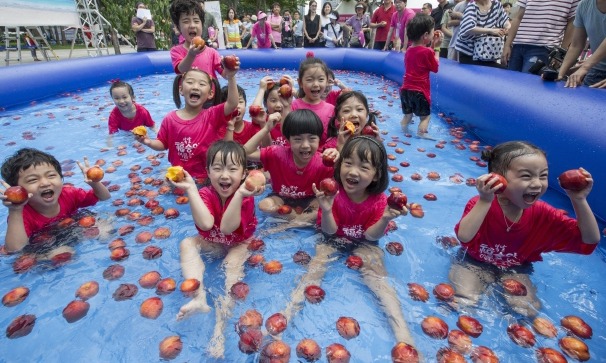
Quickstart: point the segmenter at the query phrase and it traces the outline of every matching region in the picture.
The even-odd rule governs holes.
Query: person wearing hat
[[[152,19],[147,19],[145,16],[143,19],[139,18],[135,15],[131,20],[131,28],[136,36],[137,52],[141,52],[154,51],[157,49],[156,47],[154,34],[155,30],[155,25]],[[147,9],[147,7],[142,1],[137,4],[136,10],[141,9]]]
[[[256,39],[257,44],[256,48],[268,48],[272,47],[277,49],[274,39],[272,35],[272,30],[270,25],[267,21],[267,16],[265,12],[259,11],[257,15],[257,22],[252,26],[251,37],[248,43],[245,48],[249,48],[253,42],[253,39]]]
[[[340,25],[337,22],[339,15],[337,11],[333,11],[329,16],[330,21],[331,22],[324,26],[322,30],[325,41],[325,47],[329,48],[342,47],[343,45],[343,32]]]
[[[355,9],[355,15],[351,17],[345,22],[344,27],[348,30],[351,37],[349,43],[349,47],[356,48],[364,47],[368,39],[370,39],[370,18],[368,14],[366,14],[366,4],[361,1],[356,4]],[[363,37],[359,37],[360,34]]]

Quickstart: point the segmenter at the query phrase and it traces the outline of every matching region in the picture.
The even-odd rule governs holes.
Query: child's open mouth
[[[538,193],[525,193],[523,196],[523,200],[527,203],[534,203],[538,198],[540,194],[540,193],[536,192]]]
[[[358,180],[350,178],[347,178],[346,181],[346,183],[353,186],[353,185],[357,185],[359,182]]]
[[[196,93],[191,93],[189,97],[190,97],[190,100],[194,101],[198,101],[200,99],[200,95]]]
[[[46,190],[41,193],[41,197],[45,200],[52,200],[54,195],[54,191],[52,190]]]
[[[231,183],[219,183],[219,186],[222,191],[228,191],[230,189],[231,185]]]

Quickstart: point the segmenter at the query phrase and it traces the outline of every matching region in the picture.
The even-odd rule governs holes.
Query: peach
[[[28,297],[30,290],[26,287],[21,286],[13,289],[4,295],[2,299],[2,304],[7,307],[12,307],[17,305],[24,301]]]
[[[435,194],[431,193],[428,193],[426,194],[422,197],[428,201],[435,201],[437,200],[437,196]]]
[[[71,226],[75,224],[76,223],[74,219],[67,217],[69,218],[65,218],[59,222],[57,226],[60,228],[66,228]]]
[[[78,289],[75,294],[76,297],[81,299],[83,300],[87,300],[93,297],[98,293],[99,289],[99,284],[95,281],[89,281],[84,283],[78,288]]]
[[[436,242],[437,242],[445,248],[449,248],[458,246],[460,244],[457,238],[453,236],[440,236],[436,237]]]
[[[10,339],[20,338],[29,334],[33,330],[36,320],[36,316],[31,314],[24,314],[26,315],[21,315],[12,320],[6,330],[6,337]]]
[[[120,236],[124,236],[133,232],[135,228],[135,226],[131,225],[127,225],[123,226],[118,229],[118,233]]]
[[[94,225],[96,221],[94,217],[92,216],[86,216],[79,219],[78,223],[80,226],[85,228],[90,227]]]
[[[164,208],[160,206],[157,206],[151,210],[151,214],[154,215],[159,215],[164,213]]]
[[[73,254],[74,253],[68,252],[63,252],[53,256],[51,259],[51,263],[55,266],[59,266],[71,261]]]
[[[106,268],[103,273],[103,277],[107,280],[115,280],[120,278],[124,275],[125,269],[122,265],[115,264]]]
[[[422,176],[418,173],[413,173],[414,174],[411,174],[410,178],[412,179],[410,180],[418,181],[422,180]]]
[[[508,335],[513,342],[521,346],[526,348],[534,346],[536,342],[535,336],[530,330],[525,327],[518,324],[511,324],[507,329]]]
[[[187,204],[189,202],[189,198],[185,196],[178,196],[175,200],[176,204]]]
[[[429,295],[427,291],[422,285],[415,283],[408,283],[409,293],[410,296],[413,300],[425,302],[429,299]]]
[[[14,272],[18,274],[23,273],[29,270],[37,264],[37,261],[35,256],[30,254],[24,254],[15,259],[12,265],[13,269]]]
[[[416,349],[412,346],[408,344],[403,342],[399,342],[392,348],[391,353],[392,361],[395,363],[419,363],[419,355]]]
[[[590,359],[590,355],[588,347],[584,342],[577,338],[568,336],[560,339],[559,345],[563,352],[568,356],[572,358],[582,362],[586,361]]]
[[[454,288],[450,285],[446,283],[440,283],[434,287],[433,292],[434,296],[439,300],[445,301],[449,301],[453,300],[455,292]]]
[[[287,327],[287,319],[283,314],[278,312],[272,315],[266,319],[265,323],[265,327],[270,335],[277,335],[283,332]]]
[[[135,135],[139,136],[143,136],[143,137],[147,135],[147,129],[144,127],[146,126],[138,126],[134,128],[130,131]]]
[[[253,309],[249,309],[241,316],[236,324],[236,332],[241,335],[243,333],[251,329],[259,329],[263,322],[263,317],[258,311]]]
[[[171,180],[174,182],[182,182],[185,177],[184,171],[182,167],[180,166],[172,166],[167,169],[166,175],[165,175],[167,179]]]
[[[445,347],[439,349],[436,355],[436,360],[437,358],[438,363],[464,363],[466,362],[465,358],[458,352]]]
[[[142,302],[140,308],[140,312],[141,316],[150,319],[155,319],[162,313],[163,309],[163,304],[162,300],[158,297],[150,297]]]
[[[130,253],[128,249],[124,247],[119,247],[112,250],[111,250],[110,254],[110,258],[114,261],[121,261],[129,257]]]
[[[161,278],[161,276],[159,272],[155,271],[151,271],[144,274],[140,277],[138,281],[140,286],[147,289],[154,288],[156,287]]]
[[[538,317],[533,320],[533,328],[535,332],[546,337],[551,338],[555,338],[557,335],[557,330],[551,321],[540,317]]]
[[[398,173],[394,174],[391,178],[392,181],[397,182],[401,182],[405,179],[404,178],[401,174],[396,174]]]
[[[239,281],[232,285],[230,289],[230,294],[234,299],[239,300],[245,300],[250,290],[249,286],[245,282]]]
[[[291,213],[292,211],[292,207],[288,205],[284,204],[278,208],[277,213],[281,215],[287,215]]]
[[[321,349],[319,345],[312,339],[307,339],[307,338],[300,341],[297,345],[296,349],[297,357],[301,358],[309,362],[313,362],[319,359],[321,355]]]
[[[345,263],[349,269],[359,270],[363,265],[363,261],[361,257],[356,255],[352,255],[348,256]]]
[[[138,243],[147,243],[151,241],[152,237],[152,233],[148,231],[142,231],[135,236],[135,241]]]
[[[359,324],[357,320],[351,317],[340,317],[336,323],[336,328],[339,334],[344,338],[349,340],[358,336],[360,332],[360,328]]]
[[[432,181],[436,181],[440,179],[440,177],[439,173],[435,172],[436,171],[432,171],[427,174],[427,179],[431,180]]]
[[[311,257],[307,252],[300,250],[293,255],[293,262],[294,262],[300,265],[306,265],[311,261]]]
[[[401,243],[397,242],[388,242],[385,247],[388,252],[392,255],[398,256],[401,255],[403,251],[403,247]]]
[[[280,340],[276,340],[271,342],[264,347],[262,351],[260,356],[259,363],[288,363],[290,360],[291,349],[286,343]]]
[[[254,267],[264,263],[264,259],[263,255],[259,254],[253,254],[247,259],[247,263],[251,266]]]
[[[471,350],[472,346],[471,338],[461,330],[453,329],[448,333],[448,339],[449,347],[454,350],[462,354],[468,355]]]
[[[177,218],[180,214],[180,213],[177,209],[171,208],[164,210],[164,215],[166,219],[172,219]]]
[[[116,301],[120,301],[127,300],[131,298],[137,294],[138,290],[138,289],[136,285],[127,283],[128,284],[121,284],[115,291],[112,296]]]
[[[584,320],[577,316],[569,315],[561,319],[561,325],[567,330],[573,334],[581,338],[586,339],[590,339],[592,336],[592,329]]]
[[[460,315],[456,324],[456,325],[465,333],[472,337],[477,338],[482,334],[483,330],[483,326],[479,321],[472,317],[464,315]]]
[[[247,247],[249,251],[261,251],[264,249],[265,245],[264,241],[260,239],[256,238],[252,238]]]
[[[402,154],[404,153],[404,149],[402,148],[396,148],[394,151],[398,154]]]
[[[161,248],[156,246],[150,245],[152,246],[148,246],[143,250],[142,254],[143,258],[147,260],[151,260],[156,259],[162,256],[163,252]]]
[[[89,168],[86,173],[87,178],[93,182],[99,182],[103,179],[104,175],[103,171],[100,167],[95,165],[95,166]]]
[[[319,303],[324,299],[325,295],[325,291],[320,287],[316,285],[310,285],[305,288],[304,294],[308,302],[312,303],[313,304]]]
[[[554,349],[550,348],[540,348],[536,350],[537,363],[568,363],[567,359],[558,351]]]
[[[264,264],[263,269],[267,274],[277,274],[281,272],[282,270],[282,265],[279,261],[275,260],[271,260]]]
[[[262,171],[256,170],[251,170],[248,174],[248,175],[245,181],[245,188],[250,191],[254,191],[258,188],[265,186],[266,182],[266,178]]]
[[[165,239],[171,236],[171,230],[167,227],[158,227],[155,231],[154,229],[153,236],[156,238],[161,239]]]
[[[241,334],[238,344],[240,351],[246,354],[251,354],[259,351],[263,338],[262,332],[258,329],[249,329]]]
[[[73,300],[64,308],[62,314],[65,319],[68,323],[72,323],[79,320],[84,317],[88,313],[90,306],[88,302],[80,300]]]
[[[130,213],[130,209],[126,208],[120,208],[122,209],[117,209],[115,213],[116,216],[121,217],[128,215]]]
[[[149,199],[144,205],[144,207],[151,210],[152,209],[158,206],[159,206],[159,201],[158,201],[154,199]]]
[[[199,288],[201,284],[199,280],[194,278],[190,278],[185,280],[180,284],[180,290],[183,294],[184,296],[189,297],[193,295]]]
[[[127,205],[133,207],[141,205],[144,205],[143,201],[139,198],[131,198],[127,203]]]
[[[13,186],[8,188],[4,191],[4,195],[6,198],[5,200],[13,204],[20,204],[26,202],[29,197],[27,190],[24,187],[20,186]]]
[[[123,247],[127,246],[126,245],[125,241],[121,238],[118,238],[113,240],[108,244],[108,248],[110,251],[117,248]]]
[[[499,360],[495,353],[490,349],[484,346],[477,346],[471,351],[470,357],[473,363],[499,363]]]
[[[161,279],[156,286],[156,294],[161,295],[167,295],[171,293],[176,290],[176,281],[172,278],[168,277],[168,278]]]
[[[424,211],[421,204],[415,203],[411,203],[410,206],[410,215],[416,218],[423,218],[424,216]]]
[[[434,316],[430,316],[422,320],[421,326],[424,333],[433,338],[438,339],[444,339],[447,337],[449,328],[447,324],[443,320],[438,317]]]
[[[164,339],[160,342],[159,349],[159,354],[162,359],[170,360],[174,359],[179,355],[183,348],[182,342],[179,336],[169,336]]]
[[[527,290],[526,286],[519,281],[514,279],[504,279],[501,281],[504,291],[507,293],[514,296],[526,296],[527,294]]]
[[[347,363],[351,360],[351,355],[349,351],[342,345],[338,343],[334,343],[328,346],[327,346],[325,351],[327,360],[330,363]]]

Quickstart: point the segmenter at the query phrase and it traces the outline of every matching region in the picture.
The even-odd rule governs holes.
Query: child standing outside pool
[[[155,130],[155,124],[150,114],[146,108],[135,102],[135,96],[132,86],[128,83],[121,81],[114,81],[110,87],[110,94],[115,105],[109,116],[108,125],[110,134],[114,134],[120,130],[130,131],[137,126],[145,126]]]
[[[93,181],[87,178],[86,174],[89,168],[88,159],[84,157],[84,164],[78,163],[86,182],[92,189],[86,190],[70,186],[64,186],[61,165],[54,156],[32,148],[23,148],[5,160],[1,168],[2,184],[6,190],[0,190],[0,198],[9,211],[5,241],[6,252],[17,252],[24,248],[29,242],[29,237],[36,232],[75,213],[78,209],[94,205],[100,200],[106,200],[110,198],[110,194],[107,188],[99,181]],[[4,193],[11,186],[21,186],[27,191],[28,197],[25,202],[18,204],[10,203]]]
[[[258,186],[249,191],[244,182],[246,175],[246,154],[242,146],[233,141],[216,141],[209,149],[206,164],[209,175],[209,183],[199,190],[190,174],[185,171],[185,179],[180,182],[168,181],[176,187],[182,188],[188,196],[193,218],[198,232],[196,236],[185,238],[180,244],[180,260],[183,277],[187,279],[195,279],[200,281],[200,286],[194,293],[192,300],[181,307],[176,319],[181,319],[192,313],[199,312],[205,313],[209,311],[203,280],[205,266],[200,254],[205,253],[217,258],[224,257],[223,264],[225,271],[225,295],[216,302],[216,322],[214,334],[209,345],[209,350],[214,357],[222,357],[224,350],[224,326],[234,306],[234,302],[229,293],[232,286],[244,277],[244,264],[249,255],[248,244],[257,226],[255,211],[254,196],[264,192],[264,186]]]
[[[525,285],[528,293],[524,296],[503,295],[513,310],[525,316],[534,317],[541,305],[536,296],[536,290],[529,277],[533,262],[542,260],[541,254],[552,251],[591,254],[600,240],[600,233],[596,220],[586,199],[593,187],[593,179],[587,171],[581,169],[587,185],[579,191],[565,190],[572,203],[577,219],[569,218],[565,213],[538,199],[546,192],[548,185],[548,165],[544,151],[528,142],[514,141],[498,145],[492,150],[483,151],[482,158],[488,162],[489,173],[478,177],[476,187],[479,194],[467,203],[462,218],[454,229],[462,245],[458,260],[451,267],[449,276],[456,290],[456,299],[460,304],[476,304],[490,283],[500,283],[506,279],[514,279]],[[507,183],[504,191],[500,192],[502,184],[498,177],[492,177],[495,173],[503,176]]]
[[[400,302],[394,289],[387,281],[387,272],[384,265],[383,252],[377,241],[384,236],[389,221],[408,212],[406,208],[400,211],[387,206],[387,197],[384,193],[388,186],[387,155],[384,146],[374,139],[366,136],[358,136],[349,140],[343,148],[341,157],[335,165],[334,176],[339,187],[337,195],[328,195],[318,189],[318,184],[314,184],[313,188],[320,205],[317,220],[326,238],[316,245],[316,254],[308,266],[308,273],[300,279],[299,283],[291,295],[291,301],[284,312],[288,322],[300,308],[303,301],[305,288],[310,285],[320,285],[328,264],[333,259],[333,255],[339,251],[361,257],[363,263],[359,270],[366,285],[377,297],[388,319],[397,341],[415,345],[403,315]]]
[[[434,21],[429,15],[418,14],[407,24],[406,31],[411,45],[405,53],[405,73],[400,91],[401,104],[404,115],[401,121],[401,125],[405,133],[408,133],[408,127],[414,114],[420,117],[420,121],[417,133],[418,137],[426,137],[430,118],[430,111],[431,105],[429,72],[438,73],[440,44],[444,35],[440,32],[434,33]],[[431,43],[430,49],[426,46]]]

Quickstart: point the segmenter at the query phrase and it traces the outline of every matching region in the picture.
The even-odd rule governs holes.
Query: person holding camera
[[[504,46],[502,57],[502,64],[507,65],[508,69],[521,72],[528,73],[535,62],[540,61],[548,65],[550,52],[557,47],[568,48],[572,34],[565,29],[571,27],[579,0],[519,0],[516,5],[519,9],[514,12],[510,30]]]
[[[594,88],[606,88],[606,0],[581,0],[577,8],[576,17],[574,21],[574,30],[571,44],[560,68],[558,78],[563,79],[574,64],[584,48],[587,37],[593,53],[593,54],[583,62],[577,70],[569,76],[566,82],[566,87],[574,88],[582,84]]]

